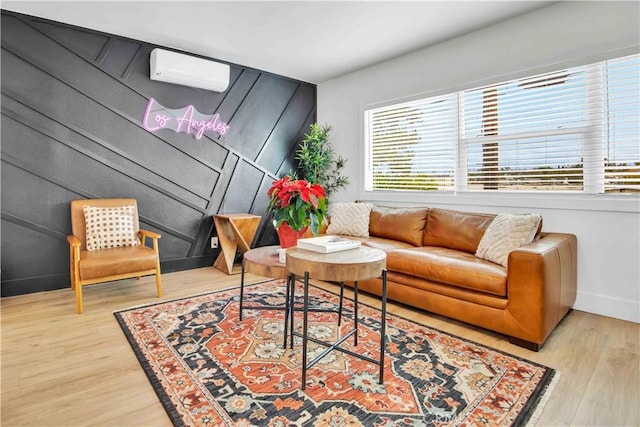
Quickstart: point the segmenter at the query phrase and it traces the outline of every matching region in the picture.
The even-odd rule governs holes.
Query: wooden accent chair
[[[75,290],[77,310],[78,315],[83,313],[82,296],[82,286],[98,283],[155,274],[158,298],[162,296],[162,287],[158,243],[161,234],[139,229],[139,221],[136,199],[84,199],[71,201],[71,214],[72,234],[67,237],[70,248],[70,264],[71,288]],[[152,239],[152,249],[145,246],[146,238]],[[85,221],[85,206],[87,210],[89,221]]]

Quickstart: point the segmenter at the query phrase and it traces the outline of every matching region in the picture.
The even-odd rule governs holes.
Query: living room
[[[404,192],[370,191],[365,182],[365,112],[388,105],[434,97],[520,78],[637,54],[640,50],[638,2],[545,2],[530,11],[411,52],[389,56],[385,61],[314,83],[211,55],[211,59],[231,62],[232,90],[223,95],[149,80],[148,52],[153,47],[182,48],[97,32],[88,17],[101,15],[86,11],[87,23],[55,24],[45,19],[64,22],[53,13],[39,16],[28,4],[4,2],[2,15],[2,295],[3,295],[3,361],[7,336],[15,337],[35,318],[50,325],[40,330],[27,330],[30,337],[41,337],[21,350],[38,352],[47,346],[48,356],[43,353],[39,363],[53,363],[68,358],[77,372],[58,364],[58,375],[40,372],[51,386],[36,402],[16,390],[22,385],[33,395],[37,377],[33,372],[45,371],[46,366],[21,366],[15,356],[8,366],[3,362],[3,386],[7,378],[14,394],[8,396],[7,387],[3,387],[2,420],[8,425],[43,425],[49,416],[56,424],[157,425],[170,423],[135,359],[119,360],[131,375],[121,382],[109,368],[118,356],[109,351],[109,343],[96,338],[92,345],[67,334],[70,345],[51,337],[62,332],[55,325],[71,330],[93,320],[98,337],[102,331],[110,341],[123,333],[106,329],[99,322],[114,323],[112,311],[157,301],[145,277],[140,285],[118,284],[86,288],[86,313],[76,316],[68,276],[69,201],[77,198],[137,197],[144,227],[159,232],[165,299],[238,285],[238,277],[221,275],[209,266],[220,251],[210,247],[211,237],[217,236],[211,217],[215,213],[252,212],[263,217],[255,240],[255,247],[276,243],[275,232],[266,217],[267,191],[274,177],[285,174],[296,165],[292,152],[312,122],[326,123],[332,126],[331,138],[337,153],[347,159],[345,172],[351,184],[333,196],[332,202],[351,202],[359,199],[386,206],[430,206],[478,213],[538,213],[543,216],[543,231],[570,233],[578,238],[578,289],[574,309],[566,321],[585,313],[581,323],[562,323],[538,355],[514,347],[496,334],[420,311],[413,316],[427,318],[432,326],[556,368],[563,382],[556,388],[569,408],[562,409],[557,396],[549,401],[539,424],[638,424],[637,384],[621,385],[621,390],[606,384],[638,379],[638,323],[640,322],[640,204],[636,194],[431,192],[417,195]],[[214,141],[201,142],[190,135],[157,132],[154,135],[141,127],[143,112],[150,96],[169,109],[192,105],[200,112],[217,112],[230,129]],[[78,407],[86,390],[95,390],[89,379],[106,383],[110,391],[90,401],[95,412],[83,412]],[[141,400],[132,399],[131,390],[118,398],[115,390],[122,384],[142,393]],[[31,402],[41,415],[30,414],[27,406],[17,405],[18,396]],[[595,402],[594,388],[604,388],[610,394]],[[93,345],[108,352],[98,357],[85,347]],[[5,319],[7,303],[20,308]],[[563,337],[573,344],[568,348],[559,342]],[[82,357],[73,354],[73,345],[82,350]],[[578,364],[580,358],[591,358],[590,363]],[[4,329],[11,318],[11,331]]]

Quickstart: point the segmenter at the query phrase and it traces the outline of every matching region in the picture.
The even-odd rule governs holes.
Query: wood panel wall
[[[218,213],[250,212],[264,217],[253,244],[257,246],[276,243],[277,238],[266,214],[266,192],[274,178],[294,168],[293,152],[316,115],[316,86],[231,63],[231,86],[221,93],[149,80],[149,55],[154,45],[19,14],[3,11],[1,21],[1,238],[2,297],[69,286],[67,235],[70,231],[69,202],[74,199],[91,198],[130,197],[138,199],[141,227],[162,233],[160,248],[163,272],[211,265],[218,251],[210,248],[210,238],[216,234],[211,215]],[[217,114],[231,127],[222,137],[208,132],[199,141],[191,135],[164,130],[151,134],[142,127],[143,113],[150,96],[169,109],[191,105],[204,114]]]

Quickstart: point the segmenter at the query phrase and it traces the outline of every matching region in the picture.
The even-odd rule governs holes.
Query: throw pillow
[[[509,253],[523,245],[531,243],[535,236],[542,218],[537,214],[526,214],[522,215],[508,214],[498,214],[488,227],[480,241],[476,253],[477,257],[499,264],[507,268],[508,257]]]
[[[136,246],[140,244],[134,225],[136,212],[134,206],[106,207],[83,206],[85,218],[86,230],[86,235],[85,244],[88,251],[110,248],[129,246]]]
[[[328,211],[330,218],[330,222],[327,230],[327,234],[337,234],[358,237],[369,237],[369,218],[372,205],[367,203],[334,203],[329,206]]]

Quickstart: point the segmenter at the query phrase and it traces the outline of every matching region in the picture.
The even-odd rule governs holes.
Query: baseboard
[[[167,273],[200,268],[209,266],[209,267],[213,266],[214,259],[214,255],[204,255],[206,256],[193,257],[185,259],[172,260],[166,261],[161,262],[161,267],[162,273]]]
[[[7,280],[2,280],[1,285],[1,296],[5,297],[52,290],[66,288],[70,288],[70,277],[69,273],[61,273],[59,274],[55,274],[31,277]]]
[[[573,307],[574,309],[600,315],[614,318],[637,323],[640,323],[640,301],[635,301],[622,299],[605,295],[596,294],[585,292],[578,292],[576,301]]]

